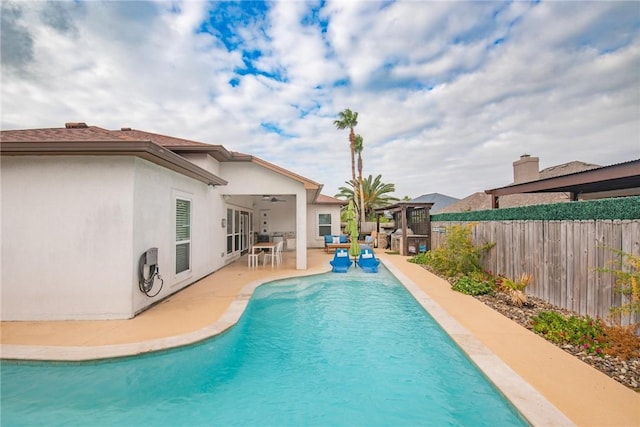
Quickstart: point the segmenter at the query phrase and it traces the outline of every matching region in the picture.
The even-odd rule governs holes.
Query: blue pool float
[[[358,265],[362,268],[363,271],[370,273],[377,273],[380,262],[375,256],[373,250],[369,248],[364,248],[359,257]]]
[[[349,267],[351,266],[352,262],[346,249],[336,249],[333,260],[329,263],[333,266],[332,271],[338,273],[346,273]]]

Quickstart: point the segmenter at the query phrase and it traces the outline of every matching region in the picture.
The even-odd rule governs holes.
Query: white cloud
[[[275,2],[265,15],[233,24],[242,5],[210,2],[151,2],[2,2],[20,12],[3,14],[3,48],[9,46],[14,62],[2,64],[2,128],[60,127],[67,121],[82,121],[108,128],[130,127],[224,145],[229,149],[253,154],[325,184],[325,193],[333,196],[350,176],[348,133],[333,126],[337,113],[348,107],[360,113],[357,131],[365,138],[364,171],[396,185],[398,196],[438,192],[459,197],[511,182],[513,161],[525,152],[540,157],[541,168],[576,160],[607,165],[640,157],[640,29],[640,10],[631,2],[396,2],[342,1],[314,2]],[[220,32],[202,31],[204,19],[224,6],[235,6],[222,21],[236,33],[225,35],[240,48],[228,51]],[[243,50],[260,54],[246,60],[264,75],[256,74],[243,61]],[[282,135],[266,128],[263,124],[278,127]]]

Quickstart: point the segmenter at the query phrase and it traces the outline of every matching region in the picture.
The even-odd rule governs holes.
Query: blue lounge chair
[[[333,260],[329,263],[333,266],[332,271],[338,273],[346,273],[349,267],[351,266],[352,262],[346,249],[336,249]]]
[[[378,268],[380,261],[376,259],[373,250],[369,248],[362,249],[359,258],[358,264],[362,269],[364,271],[370,273],[378,273]]]

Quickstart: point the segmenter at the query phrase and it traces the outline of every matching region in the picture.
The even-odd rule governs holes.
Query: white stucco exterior
[[[312,182],[261,162],[245,161],[219,161],[205,152],[182,154],[183,158],[226,181],[227,185],[214,186],[135,155],[2,155],[0,167],[1,198],[0,321],[12,321],[118,319],[131,318],[151,305],[223,267],[246,251],[245,247],[228,250],[227,210],[244,212],[253,222],[251,230],[260,231],[260,213],[269,212],[269,235],[295,236],[296,268],[307,269],[307,248],[324,246],[317,230],[317,213],[332,213],[332,233],[340,232],[340,205],[315,205],[307,196],[314,193]],[[190,201],[190,263],[187,271],[176,274],[176,198]],[[158,248],[158,264],[164,284],[157,296],[149,297],[139,290],[138,269],[140,256],[151,248]],[[286,201],[274,203],[262,198],[262,194],[275,195]],[[150,294],[155,294],[161,287],[157,279]]]
[[[133,264],[131,281],[135,284],[133,293],[134,313],[144,309],[151,299],[137,289],[137,265],[139,256],[151,247],[159,248],[158,258],[160,273],[164,282],[162,291],[153,301],[177,291],[223,266],[225,260],[221,255],[224,251],[224,234],[219,226],[223,211],[221,198],[214,188],[146,161],[135,158],[135,175],[133,228],[135,232],[132,236],[133,246]],[[175,205],[177,197],[191,201],[191,265],[188,271],[176,274],[175,240],[176,218]]]
[[[319,235],[319,229],[318,214],[331,214],[331,234],[338,235],[341,233],[340,210],[340,205],[324,204],[316,204],[310,206],[307,217],[307,246],[313,248],[320,248],[324,247],[324,237]]]
[[[127,156],[101,157],[38,157],[2,157],[2,320],[118,319],[131,317],[152,303],[223,266],[225,261],[220,256],[224,243],[223,237],[215,238],[214,222],[219,223],[220,219],[210,214],[221,201],[211,187],[141,159]],[[175,275],[175,199],[178,195],[192,200],[192,256],[190,271]],[[151,247],[159,248],[159,265],[164,284],[161,293],[153,299],[139,291],[137,273],[139,256]]]
[[[35,320],[101,318],[125,318],[132,316],[131,297],[131,259],[133,247],[133,206],[134,165],[133,158],[111,157],[80,158],[75,157],[15,157],[2,159],[1,167],[2,209],[2,320]]]

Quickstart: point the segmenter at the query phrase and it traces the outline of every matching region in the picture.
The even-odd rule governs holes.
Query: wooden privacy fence
[[[597,268],[612,268],[621,258],[613,249],[638,256],[640,252],[640,220],[542,221],[514,221],[453,222],[432,221],[431,249],[437,249],[446,239],[445,228],[457,224],[474,224],[472,235],[475,244],[496,243],[495,247],[488,252],[483,261],[483,267],[494,274],[500,274],[514,280],[524,273],[529,273],[534,277],[525,292],[558,306],[585,315],[607,319],[611,307],[620,306],[624,297],[615,292],[615,276],[611,273],[598,272]],[[622,324],[640,322],[640,315],[622,316]]]

